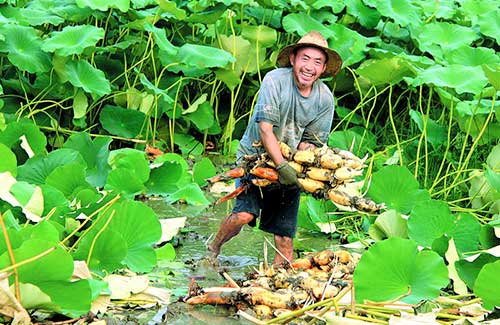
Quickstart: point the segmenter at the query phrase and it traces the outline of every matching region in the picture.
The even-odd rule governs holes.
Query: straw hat
[[[320,77],[323,78],[336,75],[340,69],[342,64],[342,60],[339,54],[335,51],[328,48],[328,43],[320,33],[316,31],[311,31],[303,36],[296,44],[290,45],[283,48],[278,55],[277,61],[280,67],[287,67],[291,66],[289,58],[290,54],[296,49],[303,47],[309,47],[309,46],[321,49],[327,54],[328,58],[325,71]]]

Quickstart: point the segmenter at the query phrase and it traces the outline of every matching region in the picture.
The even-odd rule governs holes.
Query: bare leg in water
[[[254,217],[251,213],[245,212],[239,212],[237,213],[232,213],[223,220],[220,225],[217,233],[214,240],[208,245],[208,250],[212,255],[212,257],[216,257],[219,255],[222,245],[231,239],[235,236],[241,231],[242,227],[252,221]]]

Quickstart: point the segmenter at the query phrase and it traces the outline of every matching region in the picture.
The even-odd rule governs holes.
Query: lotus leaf
[[[143,85],[149,90],[153,92],[153,94],[161,96],[161,97],[165,102],[170,104],[174,102],[174,100],[170,97],[166,91],[159,88],[150,82],[144,74],[140,74],[140,80],[142,84]]]
[[[450,64],[455,64],[469,66],[488,65],[496,65],[500,64],[500,57],[498,57],[493,49],[484,47],[478,47],[463,46],[444,53],[445,57]]]
[[[0,173],[3,172],[9,172],[14,176],[18,175],[17,174],[17,159],[14,153],[4,144],[0,142],[0,157],[2,157],[1,161],[0,162]]]
[[[381,16],[379,12],[375,9],[371,8],[367,6],[360,0],[350,0],[346,2],[347,8],[347,12],[351,15],[358,18],[360,24],[364,27],[370,29],[375,27],[379,23]]]
[[[242,36],[246,39],[252,41],[254,44],[258,44],[259,47],[271,47],[276,43],[277,39],[277,31],[265,25],[253,26],[247,25],[242,28]]]
[[[388,238],[395,237],[408,238],[407,219],[402,218],[401,214],[394,210],[387,210],[378,216],[373,224],[369,227],[369,233],[372,238],[379,241]]]
[[[365,52],[369,43],[378,41],[378,37],[368,38],[353,30],[341,24],[337,23],[332,25],[329,29],[332,31],[333,35],[329,40],[330,47],[335,49],[339,53],[343,60],[343,67],[353,65],[364,60],[366,56]]]
[[[377,60],[370,60],[363,63],[356,71],[361,76],[368,80],[375,86],[389,84],[393,85],[399,83],[405,77],[411,77],[415,76],[415,68],[406,60],[402,58],[394,57],[393,58]]]
[[[458,253],[462,255],[469,252],[477,251],[479,247],[479,238],[481,229],[481,225],[477,219],[473,215],[466,213],[461,213],[456,216],[456,226],[454,230],[451,235],[455,243]]]
[[[399,24],[403,27],[413,24],[421,24],[421,12],[420,8],[414,6],[411,0],[365,0],[364,3],[371,7],[375,7],[379,13],[383,16],[393,19],[395,23]]]
[[[422,0],[424,1],[415,2],[413,3],[420,5],[423,10],[423,14],[427,17],[432,17],[448,19],[452,19],[457,13],[458,9],[456,5],[454,0],[441,0],[438,4],[433,0]]]
[[[42,41],[38,35],[37,30],[31,27],[22,26],[13,24],[5,24],[0,27],[0,34],[4,34],[4,41],[0,41],[0,52],[8,52],[7,57],[12,64],[22,71],[26,71],[32,73],[39,73],[48,71],[51,67],[50,56],[41,50]]]
[[[135,196],[144,192],[146,188],[143,182],[134,171],[123,167],[119,167],[114,169],[110,171],[107,177],[106,182],[104,189],[109,190],[113,190],[117,193],[120,193],[127,197],[131,198]]]
[[[85,167],[86,163],[81,155],[78,151],[71,149],[66,149],[63,148],[51,151],[47,156],[35,156],[26,161],[27,162],[18,167],[18,180],[22,181],[26,181],[33,184],[44,184],[47,178],[56,168],[72,163],[80,164]]]
[[[487,65],[483,65],[482,67],[483,71],[488,79],[490,83],[497,91],[500,90],[500,68],[498,68],[499,63],[497,61],[496,63],[497,67],[493,68],[492,66]],[[497,120],[500,120],[499,115],[500,110],[497,109]]]
[[[284,29],[289,33],[295,33],[301,36],[312,30],[315,30],[321,33],[326,40],[333,35],[333,32],[320,22],[312,18],[306,13],[303,13],[293,13],[289,14],[283,18],[282,24]]]
[[[417,111],[410,109],[410,115],[412,119],[417,125],[420,131],[425,135],[425,139],[430,142],[435,149],[442,145],[446,144],[447,138],[447,131],[446,127],[441,125],[432,119],[428,116],[423,116],[423,114]]]
[[[25,119],[21,119],[21,120],[8,123],[6,128],[0,133],[0,142],[4,144],[12,150],[16,154],[18,163],[23,164],[27,154],[24,150],[24,157],[20,151],[21,145],[18,143],[22,136],[26,137],[29,148],[35,155],[42,155],[46,154],[46,150],[47,140],[45,136],[32,121]]]
[[[445,287],[449,282],[447,269],[441,257],[435,252],[426,250],[418,252],[416,243],[412,240],[393,237],[376,243],[363,254],[355,270],[353,279],[355,288],[356,301],[362,303],[366,300],[381,302],[397,299],[407,303],[416,303],[425,299],[432,299],[438,296],[441,288]]]
[[[408,221],[408,233],[409,237],[422,246],[431,247],[433,241],[438,238],[446,234],[450,237],[456,226],[455,221],[446,202],[434,200],[417,202],[411,211]]]
[[[73,198],[77,191],[83,188],[91,188],[91,186],[85,179],[85,168],[82,164],[75,162],[71,163],[57,167],[47,176],[46,180],[46,184],[50,185],[59,190],[68,198]]]
[[[471,261],[468,259],[462,259],[456,262],[455,266],[460,277],[467,285],[470,289],[474,288],[474,284],[476,280],[479,273],[484,265],[495,262],[499,259],[491,254],[485,253],[481,253],[478,257]]]
[[[144,27],[145,30],[151,32],[153,35],[155,40],[155,44],[159,47],[159,49],[167,54],[167,55],[175,56],[178,50],[178,47],[174,46],[167,38],[165,29],[161,29],[154,26],[150,24],[145,24]]]
[[[200,8],[191,14],[185,19],[187,22],[196,23],[212,24],[216,22],[227,9],[226,5],[219,3],[215,3],[217,4],[206,7]],[[194,2],[199,4],[200,2]]]
[[[193,166],[193,179],[198,185],[203,186],[207,184],[207,183],[206,179],[215,175],[216,173],[216,169],[214,165],[211,160],[206,157],[204,157],[199,161],[195,162]]]
[[[481,67],[474,67],[459,65],[449,65],[445,67],[434,66],[418,73],[417,77],[413,80],[407,79],[414,86],[425,84],[429,84],[440,87],[448,87],[454,89],[459,94],[467,93],[478,94],[482,92],[488,81],[483,72]]]
[[[363,157],[367,152],[372,151],[376,144],[376,139],[374,135],[369,131],[363,128],[356,127],[343,131],[335,131],[330,133],[328,141],[328,146],[342,149],[351,151],[360,157]]]
[[[43,50],[49,52],[54,52],[58,55],[63,56],[70,56],[76,54],[81,54],[88,47],[96,45],[98,41],[103,39],[104,35],[104,29],[89,25],[82,25],[78,26],[66,26],[60,31],[53,32],[50,37],[44,40],[42,47]]]
[[[497,9],[486,12],[478,15],[477,20],[479,27],[480,32],[484,35],[492,38],[496,40],[497,44],[500,44],[500,13],[497,6]]]
[[[39,223],[35,225],[29,225],[19,231],[19,233],[23,238],[23,240],[38,239],[47,241],[52,242],[60,242],[60,233],[52,222],[47,220],[44,220]]]
[[[167,202],[172,203],[179,201],[186,202],[188,204],[198,206],[204,206],[210,203],[205,196],[204,193],[196,183],[192,183],[187,185],[186,185],[181,188],[177,191],[168,196],[166,199]]]
[[[103,71],[94,67],[84,60],[76,60],[74,61],[68,61],[65,65],[65,69],[69,82],[74,86],[83,88],[87,92],[92,94],[92,96],[99,98],[111,92],[110,82],[106,78]]]
[[[177,146],[178,145],[183,155],[189,155],[189,154],[197,156],[197,155],[201,155],[203,153],[204,149],[203,145],[191,135],[187,134],[180,133],[176,133],[175,135],[174,142]]]
[[[419,185],[413,176],[406,167],[396,166],[387,166],[374,173],[370,187],[366,195],[377,202],[384,202],[388,208],[392,208],[404,214],[408,214],[418,202],[428,201],[430,197],[428,191],[419,189]]]
[[[123,12],[127,12],[130,7],[130,0],[109,0],[105,1],[99,0],[75,0],[76,4],[81,8],[89,7],[89,8],[102,11],[108,11],[109,8],[116,8]]]
[[[429,52],[439,59],[443,56],[441,51],[447,51],[459,48],[470,44],[480,37],[474,30],[467,27],[445,22],[436,22],[424,25],[421,32],[418,36],[417,40],[419,44],[419,47],[422,52]],[[456,35],[460,35],[460,37],[456,37]]]
[[[178,183],[183,177],[185,172],[183,168],[179,162],[173,161],[164,161],[161,166],[152,169],[149,180],[145,184],[148,195],[167,195],[173,193],[178,190],[179,187]]]
[[[112,140],[109,136],[97,137],[92,141],[88,133],[81,132],[72,135],[67,139],[63,146],[65,148],[73,149],[79,152],[87,163],[86,176],[86,180],[95,187],[102,187],[104,184],[110,168],[108,164],[109,150],[109,146]]]
[[[193,123],[199,131],[203,131],[209,128],[213,125],[215,121],[214,110],[212,106],[211,106],[209,102],[204,102],[193,112],[186,115],[185,114],[185,118]]]
[[[226,66],[229,63],[235,62],[235,58],[229,53],[223,50],[216,48],[208,46],[202,45],[188,44],[184,44],[179,48],[178,55],[180,61],[185,64],[194,66],[198,68],[212,68],[217,67],[221,68]]]
[[[147,123],[147,118],[145,114],[137,110],[127,109],[115,106],[107,105],[101,110],[99,119],[104,129],[113,135],[128,138],[135,138],[141,136]]]
[[[500,259],[495,262],[484,265],[478,275],[474,284],[474,292],[477,296],[481,298],[486,309],[493,310],[495,306],[500,306],[500,295],[498,294],[500,291],[500,281],[498,281],[498,274],[500,274]]]

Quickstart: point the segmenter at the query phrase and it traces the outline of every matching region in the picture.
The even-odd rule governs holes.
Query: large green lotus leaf
[[[21,26],[16,24],[4,24],[0,28],[0,32],[4,37],[3,41],[0,40],[0,52],[8,52],[7,59],[21,71],[26,71],[32,73],[39,73],[46,72],[51,69],[50,55],[41,50],[42,41],[38,35],[37,30],[32,27]]]
[[[179,150],[180,149],[182,154],[187,156],[189,154],[197,156],[202,154],[204,149],[203,144],[191,135],[189,134],[179,133],[175,133],[174,138],[174,143],[179,146]]]
[[[79,152],[87,163],[86,178],[90,184],[96,187],[102,187],[105,183],[106,178],[110,168],[108,164],[109,150],[109,146],[112,140],[112,138],[108,136],[101,137],[97,137],[93,140],[91,139],[89,134],[85,132],[80,132],[70,136],[66,141],[63,146],[65,148],[73,149]]]
[[[475,67],[459,65],[449,65],[445,67],[437,66],[437,65],[420,72],[419,72],[416,78],[412,80],[407,80],[414,86],[419,86],[425,84],[431,84],[435,86],[454,89],[458,94],[467,93],[477,94],[481,93],[488,82],[480,66]]]
[[[9,12],[8,14],[10,19],[15,19],[18,24],[20,25],[39,26],[45,24],[57,26],[63,23],[65,19],[52,12],[42,8],[34,6],[26,6],[22,8],[9,8]]]
[[[212,68],[217,67],[221,68],[226,66],[229,63],[235,62],[235,58],[229,53],[223,50],[209,46],[192,44],[185,44],[180,47],[177,55],[180,61],[185,64],[190,65],[196,66],[198,68]]]
[[[205,196],[203,191],[202,191],[197,183],[191,183],[193,184],[188,184],[184,186],[174,193],[173,193],[166,198],[166,202],[172,203],[180,201],[185,202],[188,204],[198,206],[202,206],[210,204],[210,203]]]
[[[395,22],[403,27],[408,25],[421,23],[421,12],[420,8],[414,6],[412,1],[406,0],[365,0],[364,3],[369,6],[377,9],[378,12],[383,16],[390,18],[392,18]]]
[[[60,148],[50,152],[47,156],[35,156],[26,161],[26,163],[18,167],[18,180],[28,182],[34,184],[44,184],[48,175],[58,167],[71,163],[77,163],[85,166],[86,164],[83,158],[77,150]]]
[[[479,238],[481,229],[481,225],[477,219],[473,215],[466,213],[461,213],[456,216],[456,226],[454,230],[451,235],[453,238],[458,252],[461,254],[469,252],[477,251],[479,247]]]
[[[418,34],[417,39],[420,50],[424,52],[427,51],[433,54],[436,46],[437,46],[444,50],[450,50],[459,48],[470,44],[480,37],[473,29],[456,24],[444,22],[436,22],[423,25],[421,34]],[[456,37],[456,35],[460,35],[460,37]]]
[[[466,284],[470,289],[474,288],[474,284],[476,280],[479,273],[485,264],[492,263],[498,260],[498,258],[490,254],[486,253],[481,253],[478,257],[471,261],[464,259],[458,260],[460,261],[455,262],[455,266],[460,277]]]
[[[168,55],[176,55],[177,51],[178,51],[178,47],[174,46],[167,38],[165,29],[158,28],[150,24],[146,23],[144,27],[145,30],[152,33],[155,41],[155,43],[159,48],[160,50],[164,52]]]
[[[91,64],[84,60],[73,60],[67,62],[65,65],[65,69],[69,82],[74,86],[83,88],[86,92],[90,93],[95,97],[99,98],[111,92],[110,82],[106,78],[104,72],[92,66]]]
[[[486,12],[478,16],[478,21],[479,29],[482,34],[492,38],[496,40],[497,44],[500,44],[500,12],[497,4],[497,9]]]
[[[19,247],[23,244],[24,240],[19,232],[16,228],[12,227],[8,227],[7,232],[8,237],[10,242],[11,249],[15,249]],[[1,257],[4,253],[8,253],[8,251],[7,246],[5,238],[5,234],[2,230],[2,232],[0,232],[0,255]],[[5,222],[6,214],[7,213],[3,214],[4,220]],[[9,210],[9,216],[13,216],[11,212]],[[16,220],[15,217],[14,220]]]
[[[25,240],[19,248],[13,250],[16,264],[36,256],[50,249],[54,249],[50,253],[17,268],[19,278],[19,282],[30,283],[37,285],[46,281],[50,281],[69,280],[73,272],[73,260],[67,252],[55,242],[47,241],[38,239]],[[11,265],[9,254],[6,252],[0,256],[0,270]],[[13,281],[13,275],[9,278]]]
[[[3,157],[0,161],[0,173],[3,172],[9,172],[14,176],[18,175],[17,174],[17,159],[14,153],[4,144],[0,142],[0,157]]]
[[[111,134],[114,135],[127,138],[135,138],[141,134],[145,127],[147,118],[145,114],[137,110],[127,109],[116,106],[106,105],[101,111],[99,118],[103,128]]]
[[[490,224],[486,224],[481,226],[480,238],[480,242],[483,248],[487,249],[490,248],[500,245],[500,238],[495,235],[497,234],[499,230],[498,231],[499,226],[494,226]]]
[[[149,180],[145,184],[147,190],[147,194],[152,195],[163,195],[170,194],[176,191],[179,187],[177,184],[185,172],[182,167],[178,162],[170,162],[166,161],[160,166],[152,169]]]
[[[235,63],[226,67],[225,71],[235,71],[237,78],[241,83],[240,76],[244,71],[253,72],[256,67],[256,59],[255,55],[251,55],[257,53],[253,50],[251,42],[241,36],[230,36],[220,35],[221,48],[231,54],[235,59]],[[262,57],[262,61],[264,61],[265,57],[266,56]]]
[[[486,309],[493,310],[495,306],[500,306],[500,282],[498,276],[500,273],[500,260],[496,261],[497,262],[487,264],[481,269],[474,284],[474,294],[481,298]]]
[[[447,128],[444,126],[439,124],[428,116],[423,116],[420,112],[410,109],[410,115],[412,119],[417,125],[422,134],[425,130],[426,139],[431,143],[434,148],[436,148],[443,144],[447,143]]]
[[[99,40],[103,39],[104,35],[104,29],[90,25],[82,25],[78,26],[66,26],[60,31],[56,31],[51,33],[49,38],[45,39],[42,46],[43,51],[54,52],[58,55],[63,56],[80,55],[88,47],[95,46]]]
[[[363,157],[366,153],[371,151],[375,148],[376,144],[376,137],[368,130],[364,128],[355,127],[350,129],[342,131],[335,131],[330,134],[328,140],[328,146],[342,149],[349,150],[358,156]]]
[[[376,27],[380,20],[381,16],[379,12],[375,9],[371,8],[367,6],[360,0],[347,0],[346,3],[347,9],[347,13],[357,18],[360,24],[368,29],[372,29]]]
[[[461,7],[460,6],[461,14],[464,18],[468,18],[474,25],[477,24],[477,20],[478,16],[482,15],[489,12],[494,11],[498,9],[498,1],[494,0],[480,0],[482,1],[474,0],[464,0],[460,1]]]
[[[392,58],[366,61],[360,67],[356,69],[356,73],[362,77],[366,78],[372,84],[376,86],[380,85],[391,84],[393,85],[399,83],[405,77],[414,77],[416,74],[415,70],[407,60],[397,57]]]
[[[193,166],[193,179],[198,185],[203,186],[207,184],[207,179],[215,175],[216,173],[216,169],[214,165],[211,160],[206,157],[204,157],[199,161],[195,162]]]
[[[65,0],[43,0],[41,1],[31,1],[26,4],[25,8],[27,8],[43,12],[49,12],[55,15],[62,17],[67,21],[72,22],[81,22],[92,16],[93,12],[90,8],[82,8],[78,7],[74,1],[69,2]]]
[[[114,169],[109,172],[106,181],[104,188],[107,190],[113,190],[118,193],[120,193],[128,197],[133,197],[144,192],[145,190],[144,182],[140,180],[138,176],[133,171],[123,167],[119,167]]]
[[[214,123],[215,119],[214,114],[214,110],[212,106],[209,102],[206,101],[199,105],[195,112],[193,112],[184,116],[193,123],[199,131],[205,130],[211,127]]]
[[[493,49],[482,47],[477,47],[463,46],[444,53],[445,57],[450,64],[455,64],[467,66],[476,66],[486,64],[496,65],[500,64],[500,57],[498,57]]]
[[[395,209],[401,213],[406,214],[410,212],[415,204],[422,201],[428,201],[430,198],[428,191],[419,189],[419,185],[414,177],[406,167],[391,165],[392,166],[387,166],[374,173],[367,196],[378,202],[384,202],[388,208]]]
[[[154,160],[154,164],[159,164],[167,162],[170,163],[176,163],[180,165],[182,169],[182,175],[178,182],[177,180],[177,185],[180,186],[186,185],[192,182],[192,177],[190,174],[189,170],[190,168],[187,162],[181,155],[174,153],[165,153]]]
[[[269,27],[265,25],[261,25],[255,26],[247,25],[242,27],[241,35],[246,39],[251,41],[259,46],[264,47],[271,47],[276,43],[277,39],[277,34],[276,30]]]
[[[332,36],[328,40],[330,47],[335,49],[339,53],[343,60],[343,66],[351,65],[363,61],[366,57],[365,53],[369,44],[377,40],[377,38],[368,38],[353,30],[341,24],[337,23],[329,27],[329,30],[333,32]]]
[[[56,227],[49,221],[44,220],[39,223],[35,225],[29,225],[20,230],[19,234],[22,236],[24,240],[34,239],[38,239],[42,240],[56,243],[60,241],[60,234]]]
[[[123,12],[127,12],[130,7],[130,0],[105,0],[107,1],[99,0],[75,0],[76,4],[81,8],[88,7],[95,10],[107,11],[111,8],[116,8]]]
[[[222,3],[217,3],[217,4],[206,7],[201,8],[201,10],[196,10],[188,15],[185,21],[193,23],[202,23],[206,25],[214,24],[219,18],[227,9],[227,6]],[[194,3],[200,3],[199,1]]]
[[[395,237],[376,243],[364,252],[354,272],[353,280],[355,291],[356,301],[362,303],[366,300],[379,302],[397,299],[407,303],[413,304],[423,300],[428,300],[439,296],[440,289],[449,283],[448,272],[443,260],[437,253],[428,250],[418,251],[416,243],[411,240]]]
[[[107,228],[97,237],[98,230],[89,232],[81,241],[78,245],[77,249],[73,255],[74,259],[88,261],[88,265],[91,270],[97,272],[101,272],[105,271],[111,273],[123,267],[122,263],[126,257],[128,248],[126,242],[120,233],[112,229]]]
[[[40,222],[44,208],[43,199],[43,195],[40,187],[27,183],[28,182],[17,181],[7,172],[0,174],[2,181],[4,183],[0,191],[0,198],[7,202],[13,206],[18,206],[22,208],[22,212],[26,218],[34,222]],[[6,187],[5,184],[9,184]]]
[[[292,13],[285,16],[282,21],[283,27],[287,33],[294,33],[302,36],[312,30],[315,30],[321,33],[326,40],[334,33],[319,21],[313,18],[305,12],[302,13]]]
[[[240,84],[241,80],[241,71],[233,70],[232,68],[230,69],[217,69],[215,70],[215,74],[217,79],[223,81],[228,88],[232,91],[234,91],[236,87]]]
[[[403,218],[400,213],[395,210],[387,210],[378,216],[373,224],[369,227],[369,233],[372,238],[379,241],[388,238],[395,237],[408,238],[407,220]]]
[[[491,66],[487,65],[483,65],[482,68],[485,75],[490,83],[497,91],[500,90],[500,68],[498,63],[496,63],[496,67]],[[499,115],[497,113],[497,120]],[[497,112],[499,111],[498,109]]]
[[[325,208],[321,209],[321,204],[318,200],[311,196],[307,195],[302,195],[300,199],[300,203],[299,207],[298,216],[297,226],[306,229],[315,231],[319,231],[321,230],[317,223],[320,222],[326,222],[320,219],[321,215],[318,211],[323,211],[323,216]],[[328,218],[325,218],[328,223]],[[324,203],[328,201],[323,200]]]
[[[30,150],[36,155],[44,155],[46,152],[46,148],[47,140],[45,136],[31,120],[23,119],[22,120],[10,122],[4,130],[0,134],[0,142],[4,144],[18,154],[18,151],[22,150],[26,153],[27,151],[21,143],[20,139],[23,135],[26,139]],[[21,161],[17,155],[18,163],[25,163]]]
[[[448,19],[452,19],[457,13],[458,9],[456,5],[454,0],[440,0],[438,4],[433,0],[422,0],[415,3],[422,7],[423,13],[425,17],[432,17]]]
[[[69,202],[61,191],[57,189],[52,186],[45,184],[39,186],[42,190],[44,205],[44,210],[42,215],[47,215],[52,209],[57,208],[53,215],[52,220],[60,218],[61,222],[64,214],[70,211]]]
[[[38,284],[38,287],[44,292],[51,297],[52,302],[57,306],[56,311],[59,313],[72,317],[79,317],[88,313],[90,310],[92,299],[92,293],[88,279],[82,279],[75,281],[45,281]]]
[[[123,263],[129,267],[132,271],[139,272],[150,272],[156,263],[156,256],[153,249],[153,245],[161,238],[161,225],[155,212],[149,207],[142,203],[137,201],[123,200],[107,212],[104,220],[106,220],[114,209],[115,213],[109,225],[109,229],[118,232],[123,238],[127,244],[128,250],[126,257]]]
[[[108,162],[110,166],[114,169],[119,168],[124,168],[130,170],[142,183],[148,180],[150,174],[150,170],[148,162],[145,155],[145,152],[138,150],[130,148],[124,148],[111,151],[109,155]]]
[[[431,246],[434,240],[444,235],[451,235],[455,228],[454,218],[451,213],[449,207],[445,201],[430,200],[417,202],[411,211],[408,221],[408,233],[409,237],[422,246],[432,247]]]
[[[91,186],[85,179],[85,166],[79,163],[74,162],[55,168],[47,177],[45,183],[54,187],[62,192],[67,198],[72,198],[78,188],[90,188]]]

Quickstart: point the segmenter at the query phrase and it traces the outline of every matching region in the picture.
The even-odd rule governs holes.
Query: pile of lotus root
[[[385,207],[384,204],[378,204],[369,198],[348,194],[347,184],[353,182],[356,176],[361,176],[365,167],[364,162],[366,158],[361,159],[349,151],[324,146],[313,150],[300,150],[293,152],[287,144],[279,142],[282,155],[297,172],[299,182],[303,191],[310,193],[317,198],[329,199],[336,204],[345,207],[368,213],[374,213]],[[243,162],[240,166],[208,179],[211,184],[245,176],[249,174],[255,176],[249,181],[260,188],[278,182],[278,173],[272,160],[265,153],[260,155],[243,156]],[[215,203],[218,204],[235,197],[245,191],[249,184],[242,183],[235,191],[223,197]],[[257,143],[253,146],[261,146],[261,143]]]
[[[334,251],[325,250],[318,253],[310,253],[286,266],[277,269],[273,267],[265,268],[261,265],[260,269],[249,275],[247,279],[239,285],[232,279],[228,278],[228,286],[205,288],[200,288],[193,281],[190,287],[188,295],[183,299],[186,303],[194,305],[200,304],[223,305],[231,305],[237,307],[240,311],[252,309],[259,320],[271,319],[280,315],[312,305],[323,300],[336,297],[343,288],[347,289],[351,288],[352,276],[359,257],[343,250]]]

